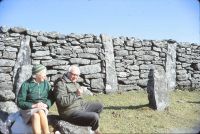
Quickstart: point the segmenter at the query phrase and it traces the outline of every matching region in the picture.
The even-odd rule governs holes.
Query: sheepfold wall
[[[11,28],[5,27],[1,27],[0,32],[0,92],[1,100],[3,101],[13,99],[16,97],[11,93],[16,91],[16,82],[19,77],[19,69],[25,65],[42,64],[46,66],[48,70],[47,73],[48,79],[52,85],[55,80],[64,73],[69,66],[73,64],[79,65],[82,73],[79,82],[94,92],[105,92],[103,93],[115,92],[119,90],[127,91],[132,90],[145,90],[147,86],[149,71],[153,66],[160,66],[165,69],[168,82],[168,87],[171,91],[176,88],[187,89],[193,89],[198,90],[200,87],[200,45],[192,43],[183,43],[172,40],[164,40],[160,41],[154,40],[142,40],[131,37],[125,37],[111,38],[110,36],[102,34],[101,35],[83,34],[82,35],[74,34],[65,35],[57,32],[37,32],[17,27]],[[7,99],[4,91],[8,92],[11,95]]]

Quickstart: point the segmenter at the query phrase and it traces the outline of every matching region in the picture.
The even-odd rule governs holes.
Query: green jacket
[[[53,97],[53,90],[52,92],[51,87],[48,81],[46,81],[46,80],[40,83],[36,83],[33,78],[31,78],[24,82],[23,83],[21,87],[17,97],[17,103],[20,108],[24,110],[31,109],[33,104],[40,102],[47,104],[48,108],[52,105],[54,100]]]
[[[76,110],[78,110],[82,109],[83,101],[81,97],[76,95],[76,90],[81,87],[80,86],[78,83],[73,83],[69,80],[65,74],[64,74],[62,78],[58,78],[54,84],[54,96],[56,100],[56,103],[59,115],[62,117],[66,118],[70,116],[70,114]]]

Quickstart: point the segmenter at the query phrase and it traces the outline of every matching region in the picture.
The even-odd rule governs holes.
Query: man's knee
[[[93,120],[96,121],[100,120],[99,119],[99,115],[96,113],[94,113],[91,115]]]

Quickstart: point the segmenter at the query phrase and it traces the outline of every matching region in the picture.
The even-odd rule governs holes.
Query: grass
[[[169,133],[171,129],[180,128],[191,128],[200,123],[200,91],[191,91],[193,92],[176,90],[170,93],[170,106],[164,111],[157,111],[152,109],[148,107],[147,93],[143,91],[134,91],[118,93],[110,94],[109,95],[105,94],[100,94],[93,96],[87,96],[85,100],[94,101],[98,101],[104,103],[104,109],[101,115],[100,122],[100,129],[102,133]],[[57,114],[57,110],[54,104],[50,110],[50,114]]]

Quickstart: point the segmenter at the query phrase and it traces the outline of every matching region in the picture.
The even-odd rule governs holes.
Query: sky
[[[112,37],[118,37],[122,36],[127,37],[134,37],[143,40],[143,39],[152,40],[163,40],[172,39],[181,42],[200,43],[200,2],[197,0],[0,0],[0,26],[17,27],[23,27],[30,30],[35,31],[51,32],[55,31],[66,35],[71,33],[82,34],[92,34],[97,35],[102,34],[106,34]]]

